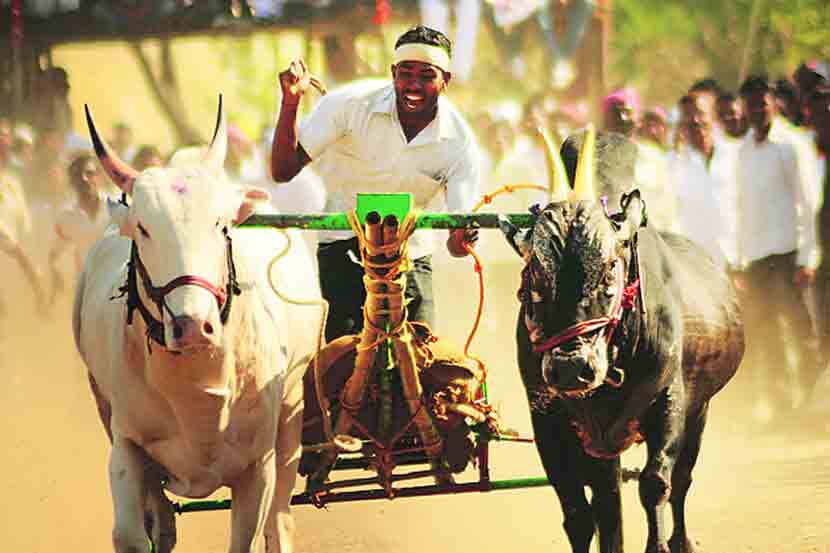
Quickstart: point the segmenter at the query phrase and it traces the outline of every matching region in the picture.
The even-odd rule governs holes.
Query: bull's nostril
[[[586,365],[580,372],[577,378],[580,381],[584,383],[589,384],[593,382],[595,377],[595,374],[593,370],[590,366]]]
[[[209,335],[213,333],[214,329],[211,323],[209,322],[205,322],[203,326],[204,334]]]
[[[180,325],[175,325],[173,329],[173,336],[175,339],[179,339],[182,337],[183,333],[183,329]]]

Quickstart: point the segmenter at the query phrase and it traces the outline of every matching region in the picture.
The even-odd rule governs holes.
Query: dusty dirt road
[[[106,473],[108,442],[98,420],[82,366],[72,344],[67,296],[46,321],[32,315],[31,298],[19,279],[6,271],[2,288],[8,311],[0,352],[0,368],[5,379],[0,394],[4,412],[0,426],[5,448],[0,460],[4,496],[0,501],[0,542],[3,550],[25,553],[109,552],[112,515]],[[689,526],[702,551],[740,553],[830,553],[830,434],[811,433],[805,421],[794,421],[783,431],[752,435],[730,407],[741,391],[732,387],[715,399],[689,502]],[[568,552],[558,500],[550,487],[448,497],[420,498],[333,505],[326,510],[296,507],[298,552],[420,553],[431,552],[524,553],[530,551]],[[513,329],[514,311],[510,304],[517,282],[511,277],[509,282],[488,282],[489,295],[504,294],[504,299],[487,303],[486,317],[473,348],[489,363],[491,401],[500,407],[505,419],[527,436],[531,426],[514,362]],[[437,332],[462,344],[473,321],[476,291],[471,264],[461,261],[448,271],[436,267],[436,292],[442,317]],[[220,553],[227,548],[229,516],[226,511],[178,516],[179,553]],[[541,469],[532,445],[496,444],[492,462],[494,478],[541,475]],[[634,482],[624,486],[624,528],[627,551],[644,551],[645,523]],[[624,455],[625,466],[640,466],[644,448],[636,448]]]

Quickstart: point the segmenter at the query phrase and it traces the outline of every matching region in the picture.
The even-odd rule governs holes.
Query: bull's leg
[[[176,545],[176,526],[173,505],[164,494],[159,476],[154,470],[146,475],[148,486],[147,502],[146,506],[147,512],[147,533],[155,547],[155,553],[171,553]]]
[[[275,460],[277,480],[275,493],[265,528],[266,553],[289,553],[293,552],[294,521],[290,511],[290,506],[302,450],[301,442],[303,418],[303,365],[289,371],[285,387],[285,398],[281,410],[278,429]]]
[[[592,460],[591,472],[589,479],[592,491],[591,507],[599,536],[599,553],[621,553],[623,549],[621,489],[621,469],[620,458],[610,460]]]
[[[700,413],[687,419],[686,424],[684,445],[672,474],[672,489],[670,499],[674,524],[673,534],[669,542],[671,553],[693,553],[695,549],[687,533],[685,517],[685,500],[692,481],[692,472],[698,457],[708,413],[709,406],[707,401]]]
[[[678,375],[668,389],[662,393],[648,411],[644,419],[644,433],[648,449],[647,462],[640,477],[639,490],[640,499],[647,515],[648,531],[646,553],[668,553],[669,549],[667,541],[664,511],[671,490],[670,477],[682,443],[684,419],[684,391],[682,381],[678,370]]]
[[[146,492],[145,483],[145,466],[146,456],[134,443],[127,439],[116,435],[114,438],[109,467],[109,472],[114,509],[113,545],[115,553],[146,553],[149,549],[144,523],[144,508]]]
[[[231,542],[230,553],[256,553],[258,544],[262,537],[266,518],[273,500],[275,485],[275,464],[274,451],[272,450],[264,458],[248,467],[240,477],[230,485],[232,492],[231,527]]]
[[[536,445],[547,476],[555,490],[561,505],[564,519],[564,529],[568,537],[573,553],[588,553],[591,541],[595,531],[594,521],[591,507],[587,500],[584,489],[585,483],[583,476],[579,469],[584,457],[581,446],[572,430],[568,426],[567,419],[562,415],[544,415],[533,413],[532,418]]]
[[[110,404],[101,393],[96,381],[92,373],[89,371],[87,372],[89,384],[95,400],[99,417],[111,443],[113,439],[111,428],[111,424],[112,412]]]

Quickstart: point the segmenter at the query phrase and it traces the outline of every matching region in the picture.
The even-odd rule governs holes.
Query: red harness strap
[[[607,316],[597,318],[579,322],[565,329],[559,333],[546,339],[542,342],[534,345],[534,352],[540,353],[554,349],[576,337],[607,327],[605,334],[606,343],[610,343],[615,329],[621,318],[624,310],[631,309],[637,296],[640,282],[639,277],[630,285],[623,287],[623,275],[622,260],[616,264],[616,293]]]
[[[156,290],[160,297],[163,298],[175,289],[182,286],[189,285],[194,285],[205,289],[211,293],[216,298],[219,309],[223,307],[228,293],[222,289],[217,287],[203,277],[192,275],[183,275],[172,280],[164,286]]]

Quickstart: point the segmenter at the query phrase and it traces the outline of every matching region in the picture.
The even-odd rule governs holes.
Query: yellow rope
[[[410,268],[410,261],[407,252],[408,240],[415,229],[418,215],[417,211],[412,211],[407,214],[399,229],[397,240],[391,243],[380,246],[369,243],[365,236],[365,232],[355,210],[346,214],[351,227],[359,241],[360,246],[361,264],[364,269],[364,283],[379,282],[398,286],[402,289],[400,293],[387,293],[373,292],[374,297],[387,298],[403,294],[406,285],[405,272]],[[370,344],[357,347],[357,351],[364,351],[372,349],[385,340],[391,338],[399,338],[407,322],[406,311],[406,304],[404,304],[401,322],[394,329],[388,330],[378,328],[372,324],[368,317],[364,317],[364,321],[377,333],[376,339]],[[396,253],[400,251],[399,258],[386,262],[371,261],[369,257]],[[378,310],[377,314],[388,314],[391,310]],[[378,270],[389,269],[385,274],[380,274]]]
[[[278,290],[272,279],[272,271],[275,264],[289,252],[292,246],[291,235],[284,229],[274,229],[285,237],[286,245],[284,249],[273,257],[267,266],[267,278],[272,291],[283,301],[290,304],[302,306],[319,306],[321,310],[321,323],[317,338],[317,345],[312,368],[315,386],[315,390],[322,415],[324,434],[327,442],[332,442],[333,434],[328,407],[328,402],[323,392],[319,366],[319,355],[325,340],[325,328],[329,305],[325,299],[302,300],[289,297]]]

